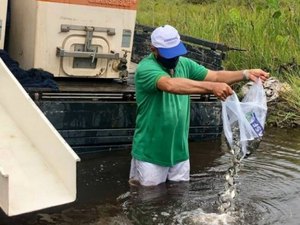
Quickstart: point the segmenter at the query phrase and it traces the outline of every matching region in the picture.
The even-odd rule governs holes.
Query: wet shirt
[[[156,60],[153,54],[151,54],[141,61],[136,69],[135,79],[137,110],[136,124],[134,136],[132,153],[133,157],[139,160],[163,166],[172,166],[189,158],[188,143],[188,137],[190,118],[190,99],[189,95],[181,95],[164,92],[157,88],[157,81],[163,76],[170,76],[167,72]],[[173,77],[177,77],[188,78],[196,80],[204,80],[207,74],[208,70],[204,67],[189,59],[184,57],[180,57],[174,73]]]

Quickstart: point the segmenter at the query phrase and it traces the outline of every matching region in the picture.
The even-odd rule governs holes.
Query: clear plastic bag
[[[264,89],[262,83],[260,79],[252,85],[252,86],[244,97],[242,101],[240,101],[235,93],[222,102],[222,111],[223,127],[225,136],[229,145],[233,151],[237,154],[237,150],[241,150],[241,159],[247,154],[247,149],[249,150],[250,145],[252,140],[260,140],[263,135],[267,111],[267,101]]]

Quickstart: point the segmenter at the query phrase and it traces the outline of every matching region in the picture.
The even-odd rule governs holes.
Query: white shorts
[[[131,182],[138,182],[144,186],[154,186],[167,181],[167,180],[172,181],[189,181],[190,177],[190,161],[188,160],[179,163],[171,167],[166,167],[142,161],[132,158],[131,163],[130,174],[129,178]]]

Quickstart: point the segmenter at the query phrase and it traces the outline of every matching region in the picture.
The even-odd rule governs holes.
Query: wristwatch
[[[243,80],[249,80],[249,71],[247,70],[243,70],[242,75],[243,73]]]

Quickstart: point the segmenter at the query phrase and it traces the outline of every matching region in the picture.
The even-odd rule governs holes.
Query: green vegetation
[[[281,81],[289,82],[293,90],[287,93],[283,98],[288,101],[289,105],[293,111],[292,115],[286,112],[287,108],[279,108],[278,110],[283,112],[272,118],[272,124],[279,124],[279,122],[290,120],[299,120],[300,115],[300,65],[297,64],[300,62],[300,4],[299,0],[210,0],[140,0],[137,16],[137,23],[153,26],[158,26],[164,24],[169,24],[174,26],[178,29],[180,33],[225,44],[229,46],[247,50],[245,51],[231,51],[227,53],[227,57],[223,64],[226,69],[233,70],[247,68],[261,68],[269,72]]]
[[[275,125],[281,127],[292,127],[290,126],[299,127],[300,125],[300,103],[299,99],[300,93],[300,84],[299,73],[297,74],[290,74],[285,76],[286,80],[289,85],[284,92],[280,94],[280,98],[276,102],[272,102],[268,105],[269,109],[268,118],[268,125]]]

